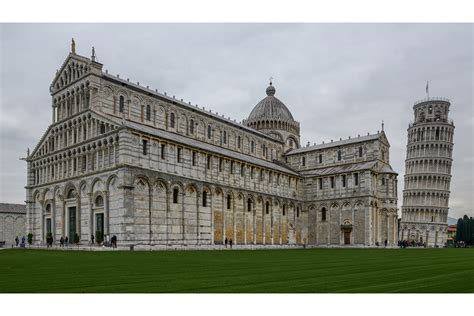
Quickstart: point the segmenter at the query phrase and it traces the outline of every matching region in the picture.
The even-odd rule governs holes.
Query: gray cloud
[[[473,181],[474,177],[473,144],[473,28],[468,24],[2,24],[0,28],[1,40],[0,91],[1,110],[0,201],[23,202],[26,164],[18,159],[26,154],[26,147],[34,148],[51,120],[49,84],[69,51],[70,37],[76,38],[78,53],[89,56],[91,46],[95,46],[99,60],[110,73],[120,73],[121,77],[175,95],[240,121],[246,117],[257,102],[264,97],[269,75],[273,75],[278,97],[287,104],[296,119],[301,122],[302,144],[327,141],[379,130],[382,119],[391,145],[391,160],[393,168],[399,173],[399,193],[401,205],[407,125],[413,119],[412,104],[423,97],[426,80],[430,80],[430,94],[449,98],[452,102],[451,115],[456,127],[450,216],[457,217],[467,213],[473,216]]]

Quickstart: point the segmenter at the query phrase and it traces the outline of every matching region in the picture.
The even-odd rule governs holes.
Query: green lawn
[[[115,252],[52,251],[42,250],[0,250],[0,292],[44,292],[139,293],[154,292],[191,293],[336,293],[340,292],[357,293],[385,293],[389,292],[422,293],[474,293],[474,249],[309,249],[303,250],[217,251]]]

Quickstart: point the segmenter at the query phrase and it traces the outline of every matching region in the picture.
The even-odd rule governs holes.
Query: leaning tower
[[[448,117],[450,101],[443,98],[427,98],[414,103],[414,122],[409,124],[403,195],[402,216],[400,227],[400,240],[414,241],[420,243],[425,243],[429,247],[443,247],[446,241],[448,210],[448,204],[450,192],[454,124]]]

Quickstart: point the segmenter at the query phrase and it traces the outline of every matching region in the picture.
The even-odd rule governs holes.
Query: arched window
[[[202,198],[202,205],[203,207],[207,207],[207,191],[203,191]]]
[[[119,112],[122,113],[124,112],[124,97],[122,96],[120,96],[119,101]]]
[[[146,108],[146,120],[151,120],[151,109],[150,105],[147,105]]]
[[[339,162],[342,158],[342,154],[340,150],[338,150],[337,154],[337,158]]]
[[[247,211],[250,212],[252,208],[252,200],[249,198],[247,202]]]
[[[194,121],[195,120],[191,119],[189,124],[189,128],[190,134],[194,134]]]
[[[254,153],[255,146],[254,141],[251,141],[251,152]]]
[[[300,212],[299,207],[297,207],[297,211],[296,216],[299,217],[300,216]]]
[[[102,123],[100,126],[100,134],[104,134],[105,132],[105,124]],[[74,138],[76,138],[76,134],[74,132]]]
[[[224,129],[223,136],[223,143],[226,144],[227,142],[227,133]]]
[[[50,213],[51,211],[51,204],[47,204],[46,207],[46,211],[45,209],[46,213]]]
[[[361,145],[359,148],[359,157],[362,157],[363,155],[363,148]]]
[[[96,197],[95,202],[95,206],[98,207],[102,207],[104,204],[103,197],[100,195]]]
[[[324,221],[326,221],[327,211],[325,207],[323,207],[321,211],[322,215],[322,216],[321,220]]]
[[[282,211],[282,215],[285,216],[286,214],[286,205],[283,205]]]
[[[240,134],[237,139],[237,145],[240,150],[241,147],[241,139]]]
[[[178,203],[179,190],[178,188],[174,188],[173,191],[173,203],[176,204]]]
[[[170,115],[170,127],[173,128],[175,127],[175,115],[176,114],[172,113]]]
[[[230,194],[228,194],[227,197],[227,209],[230,210],[231,208],[231,204],[232,198]]]
[[[306,164],[306,158],[304,157],[302,157],[302,166],[305,166]]]
[[[208,125],[207,130],[207,138],[210,139],[211,139],[212,129],[210,125]]]
[[[265,213],[268,214],[269,214],[269,202],[268,201],[266,202]]]

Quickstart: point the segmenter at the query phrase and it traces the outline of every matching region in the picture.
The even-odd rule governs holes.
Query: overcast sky
[[[473,26],[467,24],[1,24],[0,61],[0,149],[0,202],[23,203],[25,199],[26,163],[18,159],[25,156],[27,147],[33,149],[51,122],[51,98],[48,87],[69,52],[71,37],[75,37],[77,53],[89,57],[93,45],[99,60],[109,72],[169,94],[228,116],[239,121],[246,118],[256,103],[264,98],[269,76],[273,77],[277,97],[284,102],[301,125],[301,143],[317,143],[376,132],[381,129],[381,120],[385,121],[385,130],[391,145],[391,165],[399,174],[399,207],[401,207],[408,123],[413,120],[413,102],[426,97],[425,86],[428,79],[430,95],[449,98],[452,102],[450,115],[456,125],[449,216],[456,218],[466,213],[474,217],[473,196],[474,163],[473,74]]]

